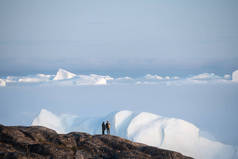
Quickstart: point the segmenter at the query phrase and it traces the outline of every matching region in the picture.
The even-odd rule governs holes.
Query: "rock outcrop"
[[[58,134],[53,130],[44,127],[38,126],[25,127],[21,126],[6,126],[0,125],[0,158],[13,159],[23,159],[34,158],[41,159],[45,158],[50,159],[108,159],[143,159],[147,158],[162,159],[192,159],[189,157],[184,156],[177,152],[166,150],[160,149],[142,144],[133,142],[116,136],[108,135],[92,135],[85,133],[77,132],[73,132],[66,134]]]

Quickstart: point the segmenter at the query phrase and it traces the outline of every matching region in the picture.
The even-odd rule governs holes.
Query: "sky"
[[[232,0],[146,0],[103,0],[99,1],[93,0],[88,1],[78,0],[67,1],[57,0],[23,0],[19,1],[9,0],[0,0],[0,123],[7,125],[30,125],[34,117],[44,108],[57,114],[64,113],[88,116],[98,116],[105,115],[112,111],[121,110],[143,111],[150,112],[160,115],[179,118],[191,122],[203,130],[209,132],[220,141],[227,144],[238,145],[237,126],[238,119],[237,114],[238,92],[237,83],[232,81],[232,72],[238,69],[238,0]],[[60,67],[78,75],[71,80],[54,81],[55,74]],[[125,79],[125,75],[131,78],[125,82],[116,82]],[[112,82],[104,79],[108,76],[113,78]],[[95,86],[98,80],[104,84]],[[81,85],[83,82],[92,82],[88,85]],[[90,75],[91,73],[104,76]]]
[[[230,73],[238,68],[238,20],[238,2],[235,0],[182,0],[178,1],[166,0],[157,0],[145,1],[141,0],[117,1],[118,0],[108,1],[104,0],[100,1],[73,1],[68,2],[59,0],[55,1],[42,1],[28,0],[16,1],[10,0],[8,1],[0,0],[0,71],[1,75],[14,75],[31,74],[39,72],[50,73],[56,72],[61,67],[65,68],[77,73],[88,73],[97,72],[106,74],[139,76],[148,73],[154,73],[182,75],[207,72],[214,72],[218,74]]]

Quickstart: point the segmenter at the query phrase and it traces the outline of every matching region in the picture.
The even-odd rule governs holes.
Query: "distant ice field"
[[[219,83],[238,83],[238,70],[234,71],[231,76],[229,73],[222,76],[219,76],[214,73],[203,73],[196,75],[191,75],[187,77],[169,76],[171,75],[163,76],[156,74],[146,74],[145,76],[134,78],[126,76],[127,77],[119,77],[115,78],[108,75],[100,75],[94,74],[84,75],[80,74],[78,75],[70,72],[64,69],[60,68],[55,75],[40,74],[24,76],[14,76],[0,77],[0,86],[3,87],[7,86],[36,85],[52,85],[69,86],[92,85],[97,85],[120,84],[137,84],[135,85],[144,84],[158,84],[173,85],[196,84]]]

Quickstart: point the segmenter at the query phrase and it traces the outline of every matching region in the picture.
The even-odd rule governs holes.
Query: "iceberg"
[[[169,86],[174,85],[178,85],[205,84],[217,84],[222,83],[220,84],[238,83],[238,70],[234,71],[231,76],[230,74],[226,74],[223,76],[216,75],[215,73],[203,73],[196,75],[187,77],[169,76],[163,76],[155,74],[154,75],[150,74],[146,74],[145,76],[139,77],[134,77],[134,78],[126,76],[127,77],[112,77],[108,75],[88,74],[89,75],[81,74],[75,74],[64,69],[60,68],[55,75],[42,74],[38,74],[22,76],[14,76],[0,77],[0,87],[11,86],[34,85],[38,85],[45,86],[43,85],[64,86],[82,86],[86,85],[90,86],[122,84],[145,85],[164,85]]]
[[[232,75],[232,81],[234,82],[238,82],[238,70],[237,70],[233,72]]]
[[[58,133],[65,133],[60,117],[57,116],[49,111],[45,109],[42,109],[37,117],[33,120],[32,125],[33,126],[43,126],[54,130]]]
[[[56,75],[53,80],[61,80],[70,79],[76,76],[76,74],[70,72],[60,68],[57,72]]]
[[[46,82],[48,82],[50,79],[52,75],[38,74],[34,76],[28,76],[22,77],[18,79],[18,82],[31,83]]]
[[[89,74],[91,75],[81,75],[77,76],[80,78],[76,79],[76,80],[75,84],[78,85],[107,85],[107,81],[112,80],[113,80],[113,78],[109,76],[105,76],[93,74]]]
[[[6,84],[5,80],[1,79],[0,80],[0,87],[5,87],[6,85]]]
[[[165,149],[173,150],[195,158],[210,159],[233,159],[238,158],[238,148],[230,145],[226,145],[217,141],[213,141],[200,135],[200,129],[191,123],[180,119],[163,117],[155,114],[145,112],[137,113],[128,110],[113,112],[103,117],[86,118],[82,118],[79,116],[66,115],[62,115],[58,116],[44,109],[43,109],[37,117],[33,120],[32,125],[36,125],[45,126],[49,128],[53,129],[59,133],[67,133],[72,131],[76,131],[85,132],[93,134],[101,134],[101,122],[107,120],[111,122],[111,134],[126,138],[130,140]],[[65,121],[71,121],[66,123]]]

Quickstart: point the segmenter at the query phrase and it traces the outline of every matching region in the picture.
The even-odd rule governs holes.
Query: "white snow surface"
[[[42,109],[39,115],[33,120],[32,125],[36,125],[45,126],[49,128],[53,129],[59,133],[67,133],[72,131],[76,131],[85,132],[93,134],[101,134],[101,123],[106,120],[110,121],[111,125],[111,134],[119,136],[137,142],[143,143],[165,149],[173,150],[181,153],[195,158],[206,159],[238,159],[238,148],[230,145],[226,145],[220,142],[211,140],[200,135],[200,130],[193,124],[183,120],[174,118],[168,118],[164,117],[154,114],[145,112],[137,113],[130,111],[125,110],[123,111],[113,112],[109,114],[104,117],[92,118],[82,118],[77,116],[67,115],[62,115],[58,116],[44,109]]]

